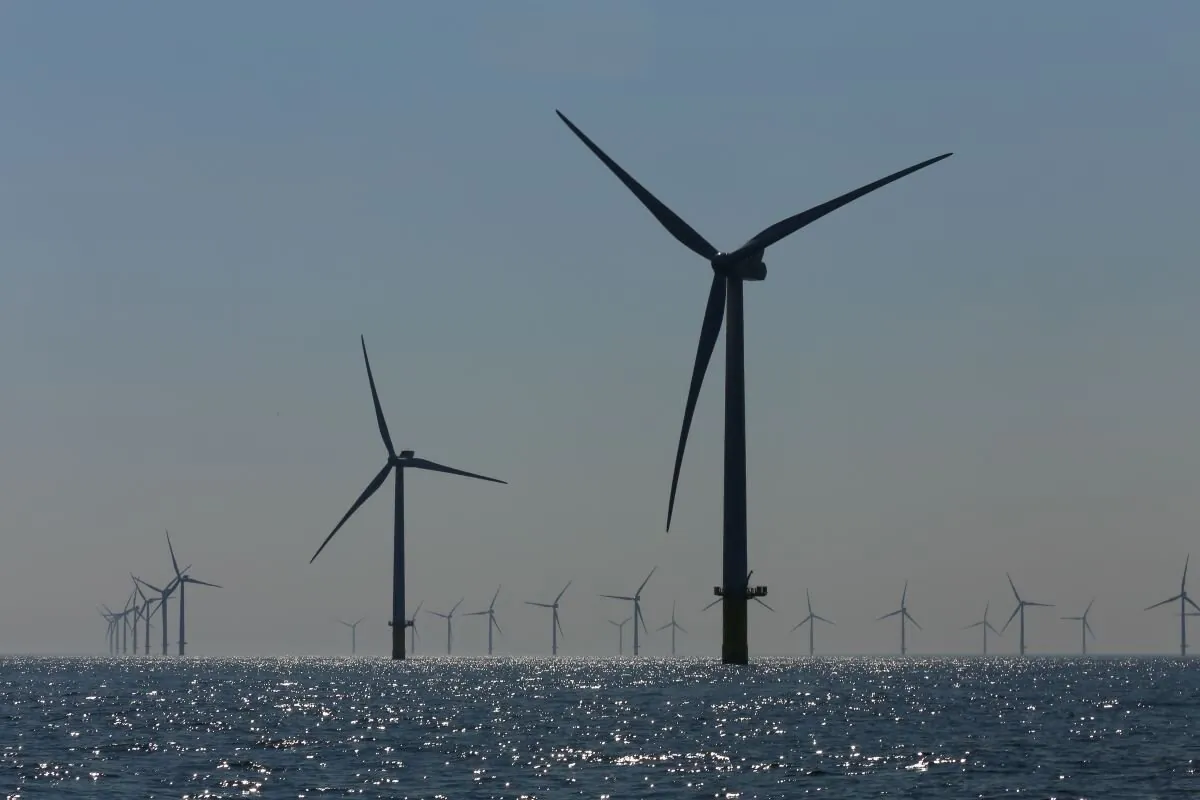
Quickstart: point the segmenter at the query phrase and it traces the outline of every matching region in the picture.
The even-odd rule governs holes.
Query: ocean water
[[[370,798],[867,798],[1200,798],[1200,665],[1173,659],[769,659],[741,668],[698,660],[593,660],[420,658],[396,664],[380,659],[0,658],[0,797],[31,798],[365,797]]]

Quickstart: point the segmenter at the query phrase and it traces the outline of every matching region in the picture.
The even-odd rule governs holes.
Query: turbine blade
[[[670,528],[682,461],[700,390],[722,327],[728,279],[714,272],[704,315],[696,356],[690,381],[681,430],[674,466],[669,501],[666,531]]]
[[[656,632],[660,632],[671,627],[673,623],[669,622],[657,628],[656,627]]]
[[[223,588],[222,586],[212,583],[188,577],[187,580],[188,583],[197,584],[211,587],[216,588]]]
[[[489,609],[493,609],[501,587],[498,587],[489,606]]]
[[[1198,611],[1200,611],[1200,606],[1197,605],[1189,596],[1185,596],[1186,602]]]
[[[810,590],[806,588],[806,599],[808,607],[809,614],[811,615],[813,612],[811,604],[811,597]]]
[[[985,624],[985,623],[981,621],[963,627],[961,630],[965,630],[970,629],[981,626]]]
[[[920,630],[923,628],[918,623],[905,609],[904,615],[910,622]]]
[[[374,408],[379,429],[389,457],[395,457],[396,455],[391,437],[382,410],[365,345],[365,337],[359,335],[370,386]]]
[[[599,596],[611,599],[615,599],[627,601],[632,601],[636,599],[634,597],[624,596],[618,596],[603,594],[599,595]]]
[[[1183,571],[1183,575],[1181,581],[1181,594],[1185,591],[1188,567],[1190,560],[1190,552],[1185,558],[1185,566]]]
[[[454,605],[449,613],[451,617],[464,600],[466,598],[460,598],[460,600]]]
[[[824,622],[831,625],[835,625],[834,622],[819,615],[811,615],[817,620]]]
[[[450,616],[449,615],[434,611],[430,611],[426,612],[429,613],[433,614],[442,618],[447,618]]]
[[[405,466],[415,468],[478,479],[490,482],[494,482],[507,485],[506,481],[490,477],[453,468],[421,458],[413,458],[405,461]]]
[[[906,604],[906,598],[908,581],[906,580],[904,584],[904,588],[902,594],[902,599],[901,608],[903,609]]]
[[[488,614],[488,610],[482,610],[484,611],[468,612],[464,613],[463,616],[471,616],[484,615]]]
[[[1094,603],[1095,598],[1093,598],[1089,603],[1084,613],[1084,617],[1086,617]]]
[[[656,570],[658,566],[654,566],[646,578],[639,587],[635,593],[635,597],[640,596],[640,593]]]
[[[363,620],[364,622],[365,617],[361,617],[352,625],[356,626],[362,622]]]
[[[1060,619],[1065,620],[1070,620],[1079,621],[1084,619],[1080,616],[1061,616]]]
[[[166,536],[168,543],[170,555],[173,567],[177,576],[181,574],[178,566],[169,535],[169,531],[166,531]]]
[[[815,221],[853,201],[893,182],[949,157],[953,154],[947,153],[899,171],[774,224],[754,236],[746,245],[758,248],[767,248]]]
[[[563,628],[562,628],[560,619],[556,616],[554,621],[557,626],[559,635],[560,637],[564,636]]]
[[[903,613],[903,609],[898,609],[898,610],[888,613],[877,618],[877,622]]]
[[[531,601],[524,601],[525,603],[530,605],[549,608],[553,608],[553,604],[548,604],[539,602]]]
[[[146,582],[139,578],[135,577],[134,576],[134,580],[160,595],[164,593],[163,589],[156,587]]]
[[[989,621],[985,625],[987,628],[997,635],[1002,635],[1002,632],[997,630]]]
[[[1002,628],[1001,631],[1006,630],[1008,626],[1012,621],[1018,614],[1022,606],[1019,603]]]
[[[567,590],[573,581],[573,579],[566,584],[563,589],[556,597],[554,604],[556,605]]]
[[[556,109],[556,114],[571,130],[621,181],[677,240],[697,254],[710,261],[717,255],[717,250],[698,233],[640,184],[605,153],[564,115]]]
[[[498,621],[494,616],[491,619],[491,621],[495,626],[498,632],[502,635],[504,635],[503,631]]]
[[[1043,607],[1054,607],[1054,604],[1049,604],[1037,602],[1027,601],[1025,603],[1026,606]]]
[[[759,597],[754,597],[753,600],[769,610],[770,611],[775,612],[775,609],[769,605]]]
[[[418,605],[413,613],[413,618],[415,619],[417,615],[420,611],[423,605],[423,601],[421,601]]]
[[[1089,634],[1095,639],[1095,635],[1090,625],[1085,619],[1084,621],[1084,627]]]
[[[392,468],[390,460],[379,473],[372,480],[331,532],[322,543],[310,561],[310,565],[333,537],[358,508],[362,506],[380,487],[388,476]]]
[[[702,612],[707,610],[716,604],[720,602],[723,598],[718,596],[716,599],[705,606],[701,610]]]
[[[1022,601],[1017,591],[1009,573],[1006,573],[1006,577],[1009,583],[1015,597],[1020,604]]]
[[[635,621],[635,626],[639,621],[642,626],[643,631],[648,634],[649,632],[645,622],[644,617],[641,611],[640,605],[635,607],[635,615],[638,621]]]
[[[688,633],[686,629],[682,626],[677,623],[675,623],[675,627],[681,632],[686,634],[687,633]]]
[[[1160,602],[1148,607],[1143,610],[1151,610],[1158,607],[1175,601],[1180,599],[1185,595],[1179,594]]]

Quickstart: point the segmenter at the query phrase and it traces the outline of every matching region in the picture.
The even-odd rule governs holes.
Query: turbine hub
[[[405,459],[410,459],[415,457],[415,450],[403,450],[398,454],[398,458]]]
[[[760,281],[765,279],[767,272],[766,264],[763,260],[764,250],[760,248],[740,249],[731,253],[720,252],[712,259],[711,264],[715,271],[728,278],[736,278],[745,281]]]

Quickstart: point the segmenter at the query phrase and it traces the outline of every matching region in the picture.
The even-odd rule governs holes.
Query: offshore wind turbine
[[[1001,629],[1001,633],[1005,630],[1015,617],[1020,616],[1019,629],[1020,634],[1019,641],[1019,654],[1024,656],[1026,651],[1025,642],[1025,607],[1053,607],[1053,604],[1040,603],[1023,600],[1017,591],[1010,575],[1005,573],[1013,593],[1017,601],[1017,605],[1012,614]]]
[[[687,633],[686,629],[679,625],[676,619],[676,604],[673,600],[672,607],[671,618],[669,622],[658,628],[657,631],[661,631],[667,629],[671,629],[671,654],[674,658],[676,654],[676,631]]]
[[[459,606],[463,601],[464,597],[452,607],[449,613],[445,614],[434,611],[429,612],[446,620],[447,630],[447,655],[450,655],[452,650],[452,619],[455,612]]]
[[[698,395],[724,321],[726,326],[724,500],[723,529],[723,587],[718,587],[732,602],[725,603],[723,617],[722,662],[739,664],[748,662],[747,604],[755,595],[740,580],[748,572],[745,384],[744,359],[743,281],[762,281],[767,271],[763,259],[766,249],[822,217],[867,194],[950,156],[949,152],[900,171],[769,226],[730,253],[719,251],[626,172],[565,116],[556,111],[560,118],[680,243],[711,263],[713,276],[688,393],[674,467],[666,526],[669,531],[683,455]]]
[[[409,650],[410,653],[415,653],[415,643],[419,636],[416,625],[416,619],[423,604],[422,600],[418,605],[413,613],[413,617],[409,619],[405,620],[405,627],[411,628],[411,644]],[[389,620],[389,626],[392,624]]]
[[[1060,618],[1066,620],[1079,621],[1081,624],[1081,653],[1087,656],[1087,638],[1089,634],[1095,639],[1095,635],[1092,630],[1088,621],[1088,615],[1094,602],[1093,598],[1081,616],[1065,616]]]
[[[357,619],[354,623],[349,623],[338,619],[339,623],[350,628],[352,636],[352,655],[356,655],[356,631],[357,627],[365,618],[365,617]]]
[[[794,632],[805,624],[809,625],[809,656],[812,657],[815,653],[815,622],[820,621],[832,625],[836,624],[831,621],[817,614],[813,611],[810,592],[806,588],[806,595],[808,615],[791,629]]]
[[[911,622],[919,630],[923,629],[909,613],[906,605],[907,585],[908,581],[905,581],[900,608],[877,618],[877,621],[889,618],[895,616],[899,616],[900,620],[901,636],[901,656],[906,655],[907,651],[906,632],[906,621]]]
[[[116,621],[115,616],[111,610],[106,606],[100,606],[97,610],[105,619],[107,623],[106,638],[108,647],[109,655],[112,656],[116,654],[116,645],[114,635],[116,628]]]
[[[406,468],[438,472],[504,484],[505,481],[449,467],[415,456],[414,450],[396,452],[385,420],[365,347],[365,338],[360,336],[363,354],[379,431],[387,452],[387,461],[316,551],[310,560],[311,564],[333,537],[357,510],[381,487],[394,469],[396,477],[394,503],[393,542],[393,591],[391,620],[407,621],[404,606],[405,600],[404,475]],[[403,632],[405,625],[392,625],[392,660],[401,660],[405,657]]]
[[[647,583],[658,567],[654,566],[633,596],[618,596],[605,594],[599,595],[602,597],[627,601],[632,601],[634,609],[632,617],[633,621],[633,656],[639,655],[639,636],[638,631],[639,621],[644,631],[648,632],[641,611],[640,601],[641,597],[641,593]]]
[[[988,632],[991,631],[997,635],[1001,635],[988,620],[988,615],[990,607],[990,600],[985,606],[985,612],[982,620],[965,626],[962,630],[966,630],[977,627],[981,627],[983,636],[983,655],[988,655]]]
[[[136,576],[132,576],[136,582],[158,594],[159,612],[162,629],[162,655],[167,656],[169,651],[168,636],[168,600],[179,584],[178,578],[174,578],[163,588],[158,588]],[[189,564],[183,571],[191,568]]]
[[[623,656],[623,628],[626,623],[630,622],[634,618],[631,616],[619,622],[612,620],[608,620],[609,623],[617,627],[619,632],[619,647],[618,654]],[[635,632],[636,630],[636,622],[635,624]]]
[[[552,603],[544,603],[532,601],[525,601],[525,603],[530,605],[552,609],[552,655],[557,655],[557,640],[562,631],[558,610],[559,606],[559,602],[571,584],[569,580],[567,584],[560,592]]]
[[[464,614],[464,616],[475,616],[486,615],[488,619],[488,656],[493,655],[493,627],[503,635],[503,632],[498,622],[495,618],[495,613],[494,606],[500,590],[499,585],[488,608],[481,611],[471,612]]]
[[[150,655],[150,635],[152,611],[151,606],[156,600],[147,596],[142,590],[140,582],[131,574],[137,594],[141,599],[141,614],[144,621],[144,655]]]
[[[1180,655],[1185,657],[1187,653],[1187,629],[1186,622],[1187,616],[1197,615],[1197,613],[1188,612],[1187,608],[1189,605],[1199,613],[1200,608],[1189,596],[1186,587],[1187,572],[1191,554],[1185,557],[1185,564],[1181,581],[1179,594],[1150,606],[1145,611],[1179,600],[1180,608]]]
[[[185,624],[185,593],[186,585],[190,583],[215,588],[223,588],[216,584],[195,579],[186,573],[190,566],[186,569],[181,571],[176,560],[168,530],[167,538],[172,564],[176,574],[176,578],[179,591],[179,625],[178,656],[184,656],[186,647]]]

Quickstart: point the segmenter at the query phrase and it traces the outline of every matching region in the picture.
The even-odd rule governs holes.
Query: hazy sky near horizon
[[[895,608],[908,579],[912,652],[971,652],[985,602],[998,626],[1012,609],[1006,570],[1029,599],[1058,604],[1029,614],[1030,651],[1067,653],[1078,647],[1077,615],[1093,596],[1097,652],[1174,652],[1179,628],[1171,609],[1140,610],[1175,593],[1186,552],[1200,555],[1199,276],[1200,6],[1182,0],[1141,6],[1110,0],[1045,4],[764,2],[739,6],[705,0],[630,0],[340,4],[283,0],[248,4],[6,2],[0,12],[0,364],[0,652],[101,652],[105,639],[96,604],[121,605],[130,573],[167,580],[166,528],[195,576],[227,588],[189,591],[188,634],[195,655],[347,652],[350,635],[332,620],[362,617],[359,652],[386,653],[391,583],[391,487],[372,500],[310,566],[313,551],[384,461],[357,340],[364,333],[394,440],[425,457],[509,480],[508,487],[419,473],[408,479],[409,607],[483,609],[499,582],[500,651],[548,651],[549,616],[519,601],[549,599],[570,579],[562,610],[565,654],[609,654],[625,607],[596,593],[628,593],[658,564],[644,597],[647,622],[657,628],[678,601],[684,654],[719,654],[719,612],[700,614],[720,576],[723,341],[699,402],[671,533],[663,533],[672,460],[709,280],[708,265],[675,242],[553,115],[557,107],[718,247],[733,248],[763,226],[907,165],[952,149],[956,156],[840,210],[767,252],[768,279],[746,287],[750,562],[779,614],[751,607],[752,653],[801,652],[804,589],[838,626],[818,630],[820,650],[845,653],[895,652],[899,631],[874,618]],[[484,622],[476,617],[455,625],[461,653],[485,649]],[[444,648],[444,626],[422,619],[422,652]],[[646,652],[663,654],[669,638],[655,634]]]

